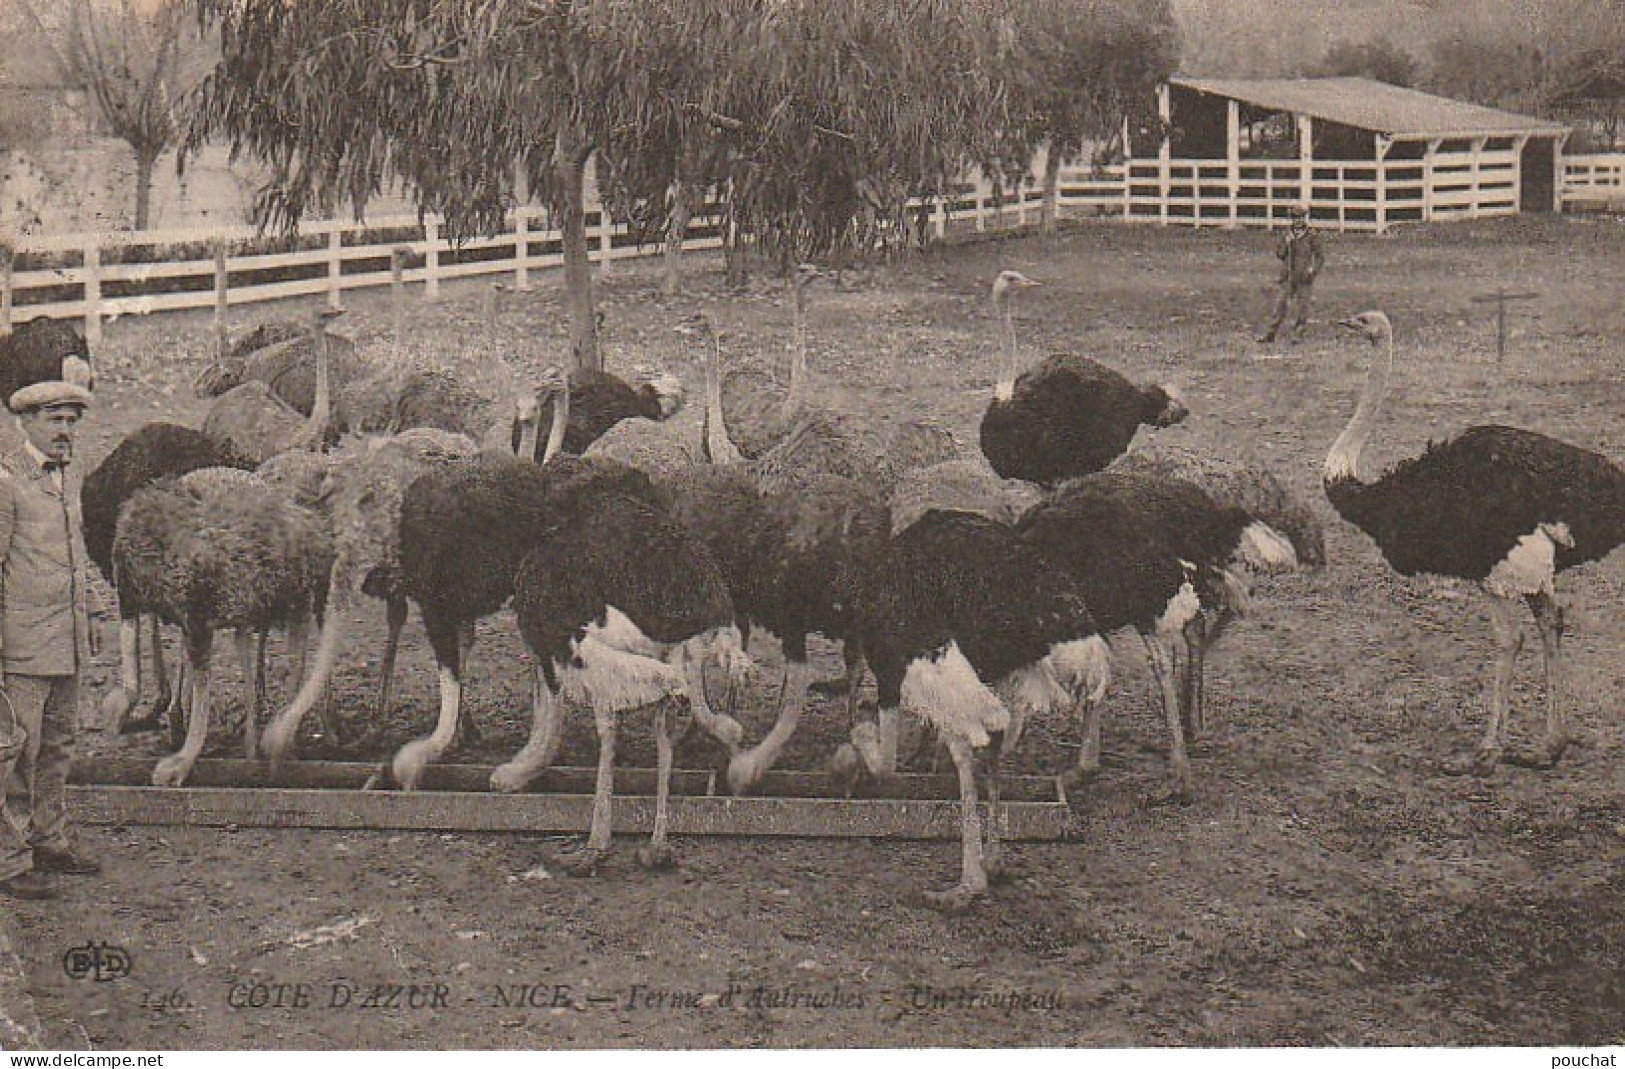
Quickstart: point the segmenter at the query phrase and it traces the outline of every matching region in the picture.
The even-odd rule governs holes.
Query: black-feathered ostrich
[[[961,792],[962,864],[959,882],[947,891],[926,893],[927,905],[949,911],[963,909],[982,896],[1001,866],[998,758],[1007,739],[1019,734],[1021,720],[1096,703],[1106,688],[1109,671],[1106,647],[1077,584],[1004,525],[973,514],[932,511],[898,535],[862,588],[865,646],[877,681],[880,710],[911,713],[938,730],[955,764]],[[976,771],[977,749],[993,747],[986,825],[980,813]]]
[[[611,847],[611,802],[618,722],[625,713],[653,707],[658,760],[656,808],[652,839],[638,860],[648,866],[665,866],[672,860],[667,840],[669,783],[675,742],[684,732],[668,721],[673,699],[684,699],[696,718],[709,727],[732,722],[709,713],[703,669],[717,665],[732,682],[741,682],[746,662],[733,606],[719,566],[705,546],[680,524],[642,500],[612,491],[600,494],[576,494],[555,504],[552,521],[527,554],[515,579],[514,606],[520,629],[537,665],[530,741],[513,759],[493,771],[493,789],[519,791],[553,761],[565,703],[588,707],[593,715],[600,743],[591,829],[583,849],[561,860],[575,874],[591,873]],[[738,737],[724,733],[724,744],[735,744]]]
[[[1546,691],[1546,736],[1538,752],[1517,755],[1516,762],[1542,768],[1555,766],[1568,740],[1560,694],[1563,615],[1553,589],[1558,571],[1605,557],[1625,540],[1625,470],[1603,455],[1534,432],[1501,426],[1476,426],[1401,463],[1372,483],[1358,478],[1359,462],[1390,384],[1394,355],[1393,327],[1386,314],[1372,310],[1339,322],[1364,336],[1374,348],[1374,361],[1352,417],[1326,456],[1322,479],[1326,496],[1340,515],[1372,537],[1390,565],[1403,575],[1432,574],[1477,582],[1489,596],[1497,654],[1489,692],[1489,724],[1474,756],[1451,763],[1451,770],[1488,772],[1501,758],[1511,676],[1524,635],[1519,602],[1527,603],[1541,634]]]
[[[161,479],[178,477],[195,470],[212,467],[252,468],[251,463],[197,430],[169,422],[146,423],[122,440],[85,478],[80,492],[87,554],[117,594],[120,620],[121,683],[105,697],[101,712],[103,725],[112,730],[138,731],[156,727],[170,697],[157,618],[136,599],[135,592],[119,589],[113,564],[113,546],[119,514],[133,493]],[[141,683],[139,641],[142,616],[151,619],[151,656],[159,693],[150,716],[125,721],[140,699]]]
[[[1052,355],[1025,372],[1020,371],[1010,299],[1013,291],[1038,284],[1019,272],[1006,270],[995,279],[992,292],[995,317],[1002,334],[1005,369],[980,425],[980,444],[983,452],[999,476],[1052,486],[1065,479],[1100,471],[1126,450],[1141,424],[1165,428],[1183,420],[1188,412],[1176,389],[1167,385],[1136,385],[1119,373],[1085,356],[1067,353]]]
[[[64,380],[89,390],[95,385],[91,353],[86,342],[71,325],[45,317],[38,317],[18,326],[14,331],[0,338],[0,405],[19,389],[43,381]]]
[[[820,472],[782,471],[764,479],[758,462],[742,463],[720,404],[720,345],[709,315],[698,320],[709,341],[706,360],[706,450],[715,462],[660,480],[673,515],[712,551],[721,564],[744,635],[756,627],[778,637],[786,660],[776,724],[754,748],[733,755],[728,771],[729,786],[737,793],[749,790],[774,764],[798,726],[813,678],[806,640],[815,633],[842,644],[848,672],[848,711],[855,713],[856,685],[862,674],[861,642],[856,633],[859,586],[888,539],[889,512],[876,489],[851,479]]]
[[[459,721],[463,673],[477,620],[498,611],[510,600],[520,564],[574,498],[617,491],[661,507],[664,501],[646,475],[618,463],[558,454],[569,414],[558,409],[563,383],[554,386],[554,416],[545,464],[491,452],[420,475],[408,486],[401,505],[400,536],[401,590],[419,607],[439,668],[440,712],[432,735],[408,743],[392,759],[393,781],[405,789],[415,789],[427,765],[439,759],[452,741]],[[729,729],[701,722],[721,739]],[[733,742],[739,739],[738,724],[731,722]]]
[[[1186,801],[1195,794],[1187,752],[1173,663],[1186,628],[1206,609],[1237,605],[1246,595],[1228,567],[1239,560],[1266,568],[1291,557],[1291,548],[1279,535],[1241,509],[1220,507],[1191,482],[1104,471],[1067,482],[1024,515],[1015,528],[1019,536],[1072,578],[1104,634],[1133,627],[1144,643],[1170,733],[1172,785],[1163,800]],[[1099,763],[1099,708],[1091,706],[1078,766],[1067,776],[1073,782],[1095,772]]]
[[[608,371],[576,367],[568,373],[568,393],[567,422],[559,448],[566,454],[580,455],[615,426],[626,420],[642,419],[660,422],[669,419],[682,409],[686,392],[680,380],[670,373],[644,367],[637,370],[642,381],[636,387]],[[553,414],[551,409],[543,409],[540,417],[539,441],[545,442],[551,437]],[[521,453],[520,428],[514,427],[511,446],[517,454],[540,461],[540,455]]]

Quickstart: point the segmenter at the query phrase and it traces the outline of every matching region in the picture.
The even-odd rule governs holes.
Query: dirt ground
[[[1440,762],[1477,741],[1490,645],[1482,597],[1464,587],[1394,578],[1364,536],[1335,517],[1316,486],[1318,463],[1352,409],[1368,354],[1329,320],[1376,306],[1393,316],[1400,345],[1396,387],[1367,455],[1368,474],[1469,423],[1515,423],[1625,458],[1625,387],[1620,378],[1625,231],[1617,222],[1555,218],[1418,228],[1385,239],[1331,235],[1310,338],[1300,346],[1255,346],[1273,267],[1268,234],[1087,225],[1069,234],[956,248],[818,292],[811,312],[812,370],[822,397],[868,421],[926,412],[946,419],[969,449],[999,363],[985,290],[999,268],[1014,266],[1045,282],[1016,311],[1027,354],[1070,348],[1184,388],[1193,415],[1159,440],[1263,458],[1311,500],[1328,528],[1328,567],[1261,583],[1253,617],[1230,633],[1210,661],[1210,738],[1195,753],[1200,798],[1182,809],[1146,805],[1163,774],[1163,729],[1150,704],[1139,643],[1118,641],[1104,775],[1075,797],[1067,841],[1019,846],[1017,874],[968,917],[946,918],[917,907],[918,890],[952,882],[959,856],[954,843],[681,839],[676,872],[642,872],[625,841],[597,879],[570,880],[551,861],[563,837],[88,827],[82,841],[106,863],[102,878],[70,882],[60,904],[16,904],[9,920],[50,1046],[67,1048],[1162,1045],[1599,1044],[1625,1041],[1625,900],[1617,894],[1625,852],[1625,735],[1616,698],[1625,679],[1624,574],[1617,559],[1568,573],[1559,586],[1572,608],[1566,697],[1580,742],[1552,772],[1503,768],[1487,779],[1447,777]],[[715,261],[700,259],[681,299],[662,299],[654,266],[615,264],[603,286],[611,370],[658,358],[698,390],[700,350],[673,326],[702,302],[728,327],[730,359],[782,359],[788,306],[778,282],[728,294]],[[210,341],[206,317],[168,316],[110,325],[86,463],[143,420],[201,418],[188,384]],[[493,349],[532,369],[567,352],[552,277],[490,309],[485,284],[455,285],[409,313],[414,348],[450,363]],[[527,669],[508,616],[483,625],[467,698],[488,738],[463,760],[500,761],[520,745]],[[305,755],[377,760],[430,725],[433,666],[416,621],[408,627],[397,710],[360,749],[306,740]],[[341,708],[357,717],[370,701],[382,613],[369,605],[338,683]],[[93,940],[129,950],[133,974],[104,984],[68,978],[62,955]],[[786,755],[786,766],[817,769],[845,728],[836,708],[818,708]],[[375,354],[389,350],[388,299],[359,293],[340,327]],[[1021,755],[1027,771],[1056,771],[1075,758],[1074,728],[1042,724]],[[1470,298],[1502,288],[1542,295],[1514,309],[1505,366],[1496,366],[1493,314]],[[1517,678],[1514,740],[1538,730],[1539,662],[1526,650]],[[87,739],[94,752],[158,756],[158,738]],[[225,657],[221,705],[240,711],[242,687]],[[590,764],[594,743],[577,723],[565,759]],[[236,734],[220,726],[211,749],[235,755]],[[113,671],[98,665],[87,699],[99,699]],[[704,768],[712,754],[694,744],[681,763]],[[239,329],[271,311],[235,312]]]

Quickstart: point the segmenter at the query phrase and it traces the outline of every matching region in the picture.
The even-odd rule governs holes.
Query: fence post
[[[336,311],[342,310],[342,286],[343,234],[342,229],[335,223],[334,229],[329,232],[327,265],[328,269],[328,280],[327,299],[329,308]]]
[[[598,210],[599,277],[603,277],[607,274],[613,249],[613,225],[607,208],[600,202]]]
[[[1485,138],[1474,138],[1471,145],[1470,158],[1471,192],[1471,205],[1469,217],[1475,219],[1481,217],[1481,202],[1482,198],[1480,169],[1481,165],[1481,152],[1485,143]]]
[[[229,336],[227,320],[228,302],[228,281],[226,244],[223,240],[217,239],[213,242],[214,262],[214,328],[216,336],[217,356],[223,359],[229,348]]]
[[[405,321],[405,299],[404,266],[406,258],[411,250],[405,246],[396,246],[391,251],[392,323],[397,353],[404,353]]]
[[[83,268],[84,276],[83,289],[85,309],[84,320],[86,342],[93,348],[101,343],[103,334],[101,316],[101,269],[100,250],[93,235],[92,240],[83,250]]]
[[[1239,226],[1238,213],[1239,181],[1240,175],[1240,105],[1238,100],[1231,99],[1227,101],[1227,132],[1226,136],[1227,148],[1226,170],[1227,192],[1227,228],[1234,229]]]
[[[530,288],[528,273],[529,247],[529,224],[526,206],[522,204],[515,209],[515,272],[514,287],[517,292],[528,292]]]
[[[935,240],[939,242],[945,240],[947,229],[948,216],[945,198],[939,197],[935,205],[933,216],[933,232]]]
[[[985,216],[986,204],[986,196],[985,177],[978,174],[975,190],[975,206],[974,225],[977,233],[984,233],[987,228]]]
[[[425,301],[437,301],[439,296],[439,248],[440,224],[438,218],[430,218],[425,221],[426,262],[425,267]]]
[[[13,307],[13,283],[14,249],[9,243],[0,242],[0,333],[7,333],[11,330]]]

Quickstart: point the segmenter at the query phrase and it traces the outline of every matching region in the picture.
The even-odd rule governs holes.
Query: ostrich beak
[[[1363,331],[1363,324],[1359,323],[1354,317],[1337,320],[1337,325],[1344,328],[1359,331]]]

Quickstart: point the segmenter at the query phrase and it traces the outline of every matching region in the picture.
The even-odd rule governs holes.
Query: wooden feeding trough
[[[487,789],[492,768],[466,765],[431,766],[419,791],[362,789],[378,770],[378,764],[290,761],[273,781],[266,765],[239,760],[199,760],[184,788],[151,787],[152,760],[78,762],[69,785],[75,819],[85,824],[219,827],[508,832],[585,832],[590,822],[595,769],[557,767],[542,774],[525,793],[499,794]],[[957,781],[952,775],[898,775],[863,798],[844,798],[825,774],[771,771],[751,796],[736,797],[720,792],[714,772],[679,770],[672,773],[669,813],[672,834],[857,838],[958,839],[961,833]],[[1070,808],[1056,779],[1045,777],[1002,777],[1000,782],[1008,839],[1051,840],[1065,836]],[[653,769],[628,769],[615,772],[614,832],[645,835],[653,828],[655,779]]]

